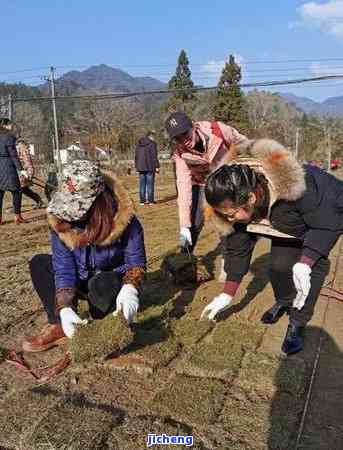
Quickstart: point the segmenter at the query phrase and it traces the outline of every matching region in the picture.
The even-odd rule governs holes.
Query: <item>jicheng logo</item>
[[[183,445],[187,447],[189,447],[193,446],[193,436],[181,436],[183,435],[172,436],[164,434],[160,435],[152,434],[148,434],[147,439],[147,447],[150,447],[154,445]]]
[[[172,127],[176,127],[178,124],[175,118],[173,118],[169,121],[169,125]]]

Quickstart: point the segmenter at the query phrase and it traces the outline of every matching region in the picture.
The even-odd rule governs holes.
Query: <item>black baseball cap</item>
[[[192,120],[183,112],[179,111],[171,114],[166,121],[165,126],[167,132],[170,138],[172,139],[192,129],[193,125]]]

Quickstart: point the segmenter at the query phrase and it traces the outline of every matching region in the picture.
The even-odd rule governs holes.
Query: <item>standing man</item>
[[[207,176],[218,167],[227,163],[235,157],[234,145],[240,144],[248,139],[235,129],[221,122],[212,122],[206,121],[194,122],[183,112],[175,112],[168,117],[165,126],[170,139],[174,141],[175,145],[173,156],[175,162],[180,228],[180,241],[182,248],[192,252],[195,246],[203,224],[203,192]]]
[[[139,140],[135,152],[135,164],[136,170],[139,174],[140,181],[139,184],[140,204],[143,205],[147,202],[151,205],[155,203],[154,195],[155,173],[159,171],[159,163],[157,153],[157,146],[154,140],[154,132],[148,132],[147,135]]]
[[[38,194],[31,190],[30,186],[34,173],[34,168],[32,160],[29,149],[28,143],[23,139],[19,139],[17,142],[17,146],[19,159],[28,177],[21,177],[20,180],[21,188],[21,192],[33,200],[36,204],[33,209],[39,209],[44,206],[41,198]]]

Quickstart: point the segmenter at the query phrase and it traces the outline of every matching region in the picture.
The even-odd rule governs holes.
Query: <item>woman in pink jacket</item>
[[[166,122],[166,130],[169,136],[176,144],[173,155],[176,167],[176,177],[178,193],[178,202],[180,229],[180,240],[182,248],[192,252],[195,246],[203,224],[203,192],[207,176],[217,168],[227,163],[235,157],[234,145],[239,144],[248,139],[235,129],[220,122],[211,122],[207,121],[193,122],[184,112],[175,112],[169,116]]]

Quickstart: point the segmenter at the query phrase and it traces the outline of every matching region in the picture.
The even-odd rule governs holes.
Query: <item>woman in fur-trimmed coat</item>
[[[289,324],[282,350],[287,354],[295,353],[303,349],[302,329],[311,318],[322,286],[329,269],[328,255],[343,231],[343,182],[316,167],[308,165],[301,166],[282,145],[272,140],[261,139],[252,141],[237,150],[246,156],[220,168],[208,178],[205,190],[206,200],[210,206],[207,210],[207,217],[223,235],[223,245],[224,267],[227,277],[223,293],[217,297],[204,309],[203,313],[213,319],[217,313],[227,308],[236,292],[243,277],[248,271],[252,254],[258,235],[268,237],[272,240],[270,278],[274,292],[276,304],[261,317],[264,324],[275,324],[284,313],[289,314]]]
[[[30,352],[43,351],[64,341],[66,336],[72,339],[76,324],[83,323],[77,313],[77,300],[80,295],[88,299],[90,315],[95,319],[100,319],[111,313],[116,314],[120,309],[130,324],[139,306],[139,287],[145,273],[146,259],[142,225],[135,216],[132,204],[127,192],[111,172],[101,172],[95,162],[80,160],[65,168],[60,186],[48,206],[48,220],[51,230],[52,255],[38,254],[31,259],[29,265],[33,285],[47,313],[48,324],[39,335],[23,340],[23,350]]]

